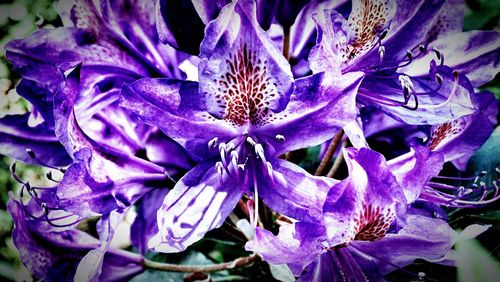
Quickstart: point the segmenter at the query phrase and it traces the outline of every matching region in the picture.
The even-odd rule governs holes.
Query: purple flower
[[[2,139],[2,152],[16,158],[34,163],[60,166],[68,164],[68,158],[58,145],[46,141],[45,135],[53,134],[54,126],[64,121],[57,120],[58,110],[62,103],[73,105],[72,110],[82,129],[91,139],[104,143],[129,154],[139,154],[150,156],[153,152],[147,138],[152,135],[162,135],[152,128],[140,123],[135,116],[122,109],[116,104],[122,84],[132,82],[141,77],[161,77],[184,78],[183,74],[178,67],[181,61],[192,58],[160,43],[155,26],[154,3],[149,4],[132,1],[102,1],[98,10],[92,1],[77,1],[70,4],[68,13],[60,12],[66,27],[39,30],[27,38],[10,41],[6,47],[7,58],[23,78],[17,89],[18,93],[32,103],[36,111],[44,118],[43,130],[40,134],[41,141],[38,145],[29,140],[20,142],[8,143],[10,139],[22,137],[10,131],[2,131],[8,138]],[[78,64],[82,62],[81,73],[81,85],[77,95],[69,101],[61,94],[58,101],[54,101],[54,97],[65,84],[65,72]],[[17,131],[34,131],[21,117],[17,123]],[[77,140],[66,140],[77,144],[64,144],[67,149],[71,146],[81,146]],[[72,159],[75,149],[69,149],[68,154]],[[22,153],[27,149],[31,149],[31,156]],[[132,9],[123,9],[123,7],[135,7]]]
[[[288,63],[257,22],[255,4],[251,1],[236,1],[226,6],[215,20],[209,23],[205,31],[205,37],[200,48],[199,83],[162,79],[142,79],[123,88],[121,105],[139,115],[146,122],[157,126],[198,158],[199,164],[184,176],[167,196],[158,212],[159,232],[148,244],[157,251],[170,252],[182,251],[190,244],[200,239],[207,231],[220,226],[244,193],[253,194],[254,199],[263,198],[267,205],[279,212],[301,219],[314,219],[320,215],[319,204],[324,200],[328,188],[333,184],[334,180],[311,176],[298,166],[279,159],[280,155],[289,151],[318,144],[329,139],[344,125],[354,117],[354,95],[360,81],[357,73],[341,76],[333,76],[322,73],[294,81]]]
[[[300,221],[296,223],[282,226],[277,236],[266,230],[257,227],[255,239],[246,244],[246,249],[257,252],[268,262],[278,264],[288,263],[295,275],[300,275],[300,281],[325,281],[337,278],[349,277],[355,281],[380,279],[386,274],[398,268],[406,266],[418,258],[435,261],[442,259],[452,250],[454,232],[445,221],[413,214],[406,211],[407,203],[402,190],[395,177],[390,171],[382,155],[368,149],[345,149],[345,156],[349,171],[349,177],[332,187],[323,207],[324,217],[323,221],[311,222]]]
[[[22,160],[55,168],[72,163],[56,188],[50,190],[50,198],[57,200],[56,206],[82,217],[108,214],[113,211],[123,211],[148,192],[158,188],[167,190],[171,183],[170,176],[190,168],[193,162],[183,148],[155,128],[144,124],[133,114],[118,106],[119,93],[122,85],[143,77],[168,77],[181,79],[186,77],[179,67],[181,61],[194,59],[161,43],[156,30],[154,4],[138,1],[108,1],[102,0],[97,8],[93,1],[77,1],[68,4],[67,11],[60,11],[65,27],[39,30],[27,38],[10,41],[6,48],[8,58],[23,78],[17,89],[20,94],[31,102],[44,119],[44,123],[33,128],[28,126],[27,117],[6,117],[1,122],[2,141],[0,148],[1,152]],[[139,217],[138,221],[149,227],[154,218]],[[142,241],[149,240],[147,231]],[[136,237],[135,244],[141,241]]]
[[[89,272],[99,273],[94,277],[88,277],[88,279],[103,281],[127,280],[144,271],[142,257],[139,255],[112,248],[109,248],[103,256],[101,265],[87,262],[80,263],[81,259],[90,251],[99,247],[99,241],[86,233],[75,229],[70,229],[62,231],[57,231],[51,226],[42,229],[41,222],[29,217],[25,207],[19,202],[11,198],[8,204],[8,208],[14,220],[13,241],[19,252],[24,265],[29,269],[34,278],[46,281],[71,281],[78,269],[83,272]]]
[[[489,73],[479,82],[483,83],[494,77],[500,48],[497,32],[483,32],[459,33],[464,5],[454,6],[453,2],[445,5],[444,1],[424,0],[415,2],[394,0],[382,2],[371,2],[353,1],[353,8],[347,19],[333,10],[319,10],[316,16],[318,35],[317,46],[312,49],[310,56],[311,68],[315,73],[333,68],[341,68],[343,72],[356,71],[363,71],[366,75],[359,89],[358,102],[365,106],[375,106],[398,120],[411,124],[437,124],[451,121],[474,112],[475,108],[471,100],[474,93],[472,86],[466,76],[470,74],[475,86],[480,86],[476,81],[479,74]],[[449,55],[452,59],[449,65],[447,59]],[[450,12],[462,15],[454,17]],[[436,47],[448,46],[441,50]],[[450,27],[450,32],[445,27]]]

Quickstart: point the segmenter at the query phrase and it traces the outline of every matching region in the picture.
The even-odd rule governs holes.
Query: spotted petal
[[[254,1],[242,0],[233,2],[223,8],[217,19],[207,25],[206,34],[201,46],[199,71],[200,87],[200,93],[206,97],[207,110],[216,117],[225,119],[236,126],[241,126],[247,123],[258,125],[265,123],[266,117],[269,112],[276,112],[284,109],[293,89],[293,80],[290,66],[287,61],[258,23],[256,16],[256,7]]]

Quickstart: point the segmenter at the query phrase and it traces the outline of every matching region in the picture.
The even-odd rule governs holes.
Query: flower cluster
[[[15,221],[13,237],[23,262],[35,278],[45,280],[127,280],[148,269],[196,272],[193,267],[178,268],[143,258],[147,252],[179,253],[224,224],[246,242],[244,249],[255,253],[247,263],[261,259],[271,264],[286,264],[300,281],[348,281],[383,280],[386,274],[411,264],[416,258],[452,266],[456,232],[448,225],[444,208],[466,208],[483,206],[500,198],[497,179],[488,184],[479,180],[485,173],[457,180],[470,181],[470,187],[452,186],[442,167],[448,162],[464,172],[468,161],[492,133],[497,122],[498,106],[494,94],[477,88],[494,78],[499,69],[500,37],[497,31],[461,32],[465,4],[458,0],[290,1],[202,1],[80,0],[59,5],[63,27],[38,30],[27,38],[13,40],[6,45],[7,58],[22,77],[16,91],[32,104],[33,112],[0,118],[0,153],[29,164],[50,168],[51,187],[35,187],[16,174],[16,165],[11,166],[12,175],[21,185],[20,196],[12,193],[8,208]],[[130,237],[134,252],[126,251],[111,244],[119,225],[131,213],[135,214]],[[374,135],[405,144],[378,152],[369,146]],[[82,223],[95,225],[95,238],[81,228]],[[319,145],[311,164],[305,165],[304,152],[312,154]],[[204,272],[224,269],[224,265],[200,270]],[[339,167],[346,167],[344,176],[339,175]],[[240,260],[227,268],[244,263]]]

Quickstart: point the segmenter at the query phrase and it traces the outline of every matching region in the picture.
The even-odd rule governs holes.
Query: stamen
[[[257,179],[255,172],[253,174],[254,198],[255,204],[254,217],[253,228],[255,229],[259,220],[259,199]]]
[[[283,135],[279,134],[275,136],[276,141],[280,142],[284,142],[285,141],[285,137]]]
[[[247,135],[246,142],[248,143],[253,147],[257,144],[253,139],[252,137],[248,136]]]
[[[266,162],[266,158],[264,152],[264,150],[261,144],[259,143],[257,143],[254,147],[257,158],[261,159],[264,164]]]
[[[214,149],[218,140],[218,137],[215,137],[209,141],[208,144],[208,148],[210,149]]]
[[[46,173],[46,176],[48,180],[58,183],[60,183],[60,181],[54,179],[52,174],[53,173],[49,171],[49,172]]]
[[[39,164],[43,166],[57,170],[58,170],[64,173],[65,171],[65,169],[56,167],[48,164],[44,162],[38,158],[37,157],[35,153],[32,149],[28,148],[25,149],[25,150],[29,157],[35,161]]]
[[[381,64],[383,60],[385,53],[385,47],[383,46],[379,46],[378,52],[379,54],[379,63]]]

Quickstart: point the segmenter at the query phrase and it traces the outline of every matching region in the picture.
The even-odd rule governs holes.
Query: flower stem
[[[331,168],[327,174],[327,177],[333,178],[333,177],[338,169],[342,163],[344,159],[344,157],[342,153],[335,159],[335,160]]]
[[[248,265],[261,260],[261,258],[258,254],[254,254],[247,257],[241,257],[229,262],[222,263],[218,264],[208,265],[181,265],[165,263],[157,262],[146,259],[144,259],[144,267],[148,269],[164,271],[175,272],[202,272],[204,273],[209,272],[213,272],[231,269]]]
[[[290,39],[290,28],[288,27],[284,27],[283,42],[283,55],[288,61],[289,59]]]
[[[315,174],[313,175],[317,176],[321,175],[332,158],[343,136],[344,132],[343,130],[340,130],[334,137],[330,143],[330,144],[319,165],[316,170]]]

